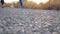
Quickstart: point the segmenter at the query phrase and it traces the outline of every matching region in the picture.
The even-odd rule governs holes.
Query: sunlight
[[[45,3],[49,1],[50,0],[28,0],[26,1],[31,1],[37,3],[37,4],[41,3]]]
[[[20,0],[4,0],[6,4],[7,3],[18,2]]]
[[[49,1],[50,0],[28,0],[26,1],[31,1],[37,3],[37,4],[41,3],[45,3]],[[18,0],[4,0],[6,4],[7,3],[10,3],[20,1]]]

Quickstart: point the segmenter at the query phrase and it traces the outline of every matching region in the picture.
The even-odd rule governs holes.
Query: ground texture
[[[0,8],[0,34],[60,34],[60,11],[52,10],[39,10],[31,9],[27,9],[13,8]]]

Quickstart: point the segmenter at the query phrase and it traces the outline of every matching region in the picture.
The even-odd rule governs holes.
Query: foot
[[[4,5],[2,5],[2,8],[4,8]]]

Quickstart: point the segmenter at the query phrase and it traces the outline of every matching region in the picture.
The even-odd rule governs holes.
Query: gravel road
[[[60,11],[54,10],[44,10],[32,9],[28,9],[14,8],[1,8],[0,6],[0,34],[60,34]]]

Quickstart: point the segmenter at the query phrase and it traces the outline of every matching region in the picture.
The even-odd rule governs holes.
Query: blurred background
[[[52,10],[50,9],[60,10],[60,0],[23,0],[23,4],[24,8],[28,8],[39,9],[49,9]],[[7,7],[9,7],[20,8],[20,5],[19,0],[4,0],[5,2],[4,6]],[[0,1],[0,5],[1,7],[1,3]]]

